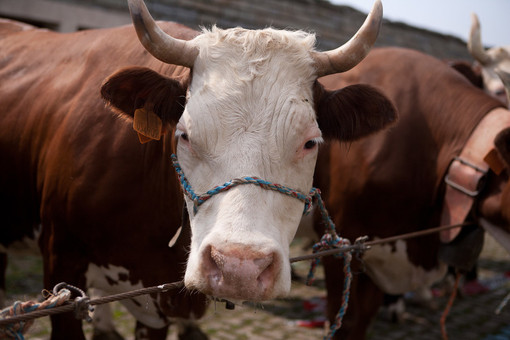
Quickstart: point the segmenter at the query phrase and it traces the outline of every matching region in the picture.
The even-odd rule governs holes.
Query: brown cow
[[[67,282],[80,287],[96,287],[108,294],[181,280],[190,236],[186,234],[170,249],[167,244],[181,224],[182,202],[179,184],[168,158],[171,152],[173,139],[166,135],[160,142],[141,145],[129,124],[109,112],[100,96],[99,89],[105,77],[121,65],[143,64],[186,82],[188,72],[186,68],[163,64],[144,52],[140,47],[132,27],[61,34],[6,22],[1,25],[0,56],[0,136],[0,159],[4,167],[0,173],[1,193],[1,214],[0,243],[4,252],[28,243],[38,244],[44,260],[44,286],[51,289],[58,282]],[[165,334],[171,318],[199,318],[206,308],[204,295],[175,291],[150,297],[145,296],[123,301],[139,322],[138,333],[142,333],[142,324]],[[52,317],[53,339],[83,339],[80,321],[71,314]],[[176,24],[164,24],[165,29],[182,38],[193,38],[197,32]]]
[[[373,49],[369,56],[354,69],[341,75],[326,77],[320,80],[327,89],[335,89],[355,83],[369,84],[379,89],[392,100],[399,112],[399,122],[388,130],[349,144],[333,143],[320,152],[316,174],[316,185],[322,188],[328,209],[337,227],[339,235],[353,240],[362,235],[369,235],[373,240],[438,226],[454,216],[449,207],[443,208],[446,188],[443,179],[451,163],[469,172],[477,172],[457,161],[452,163],[453,158],[459,155],[471,133],[483,117],[498,115],[497,128],[482,134],[489,137],[489,147],[497,149],[496,162],[503,166],[499,175],[490,169],[486,177],[486,188],[474,199],[473,208],[466,220],[475,224],[496,225],[510,230],[510,214],[508,202],[510,187],[507,183],[510,156],[507,139],[510,130],[506,129],[497,136],[495,147],[493,141],[496,134],[510,123],[510,112],[502,108],[503,104],[474,86],[464,77],[442,61],[415,51],[398,48]],[[335,336],[339,339],[363,339],[367,328],[382,302],[384,293],[401,294],[427,286],[442,278],[446,271],[447,263],[465,269],[472,265],[480,250],[481,238],[467,227],[452,242],[449,233],[442,236],[447,244],[442,245],[438,234],[376,246],[366,252],[362,258],[367,273],[355,275],[351,290],[350,305],[341,328]],[[340,261],[331,257],[324,259],[328,297],[328,316],[332,321],[339,309],[343,276]],[[455,246],[464,246],[469,239],[468,251],[456,257]],[[362,270],[358,262],[353,271]],[[463,193],[453,192],[463,197]]]
[[[0,243],[4,253],[25,241],[37,242],[44,259],[44,284],[48,289],[63,281],[85,288],[97,288],[109,294],[183,279],[188,287],[214,296],[242,300],[263,300],[286,294],[290,288],[289,246],[304,209],[303,201],[252,185],[238,186],[204,203],[197,212],[193,201],[186,197],[190,225],[170,248],[169,243],[181,225],[182,195],[169,155],[175,150],[188,181],[199,194],[236,177],[257,176],[307,194],[311,188],[318,143],[324,138],[355,140],[380,129],[397,119],[393,105],[372,87],[359,85],[333,92],[324,90],[316,80],[318,76],[344,71],[355,66],[368,52],[379,31],[383,11],[379,0],[357,35],[345,45],[331,51],[319,52],[314,49],[315,36],[307,33],[274,30],[212,29],[200,33],[174,23],[154,23],[141,1],[129,1],[138,36],[147,51],[143,49],[132,26],[61,34],[7,23],[0,25],[0,154],[1,214]],[[173,291],[123,302],[136,319],[163,338],[171,318],[199,318],[205,311],[204,295]],[[84,339],[80,323],[71,313],[52,316],[52,339]],[[132,127],[132,115],[142,138],[160,139],[141,145]],[[122,117],[113,114],[100,96]]]

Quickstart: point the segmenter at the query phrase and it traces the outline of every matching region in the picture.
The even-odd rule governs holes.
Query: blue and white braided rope
[[[198,212],[198,207],[215,195],[226,191],[239,185],[248,184],[254,184],[259,186],[264,189],[276,191],[283,194],[299,199],[305,203],[304,214],[306,214],[311,210],[312,204],[312,195],[314,188],[308,196],[300,192],[279,184],[269,182],[256,177],[251,177],[249,176],[240,178],[236,178],[221,185],[217,186],[203,194],[197,195],[192,188],[185,176],[175,154],[172,154],[171,156],[174,167],[179,177],[179,179],[185,194],[194,202],[194,213]]]

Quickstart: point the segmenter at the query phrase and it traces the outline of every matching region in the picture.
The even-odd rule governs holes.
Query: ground
[[[248,339],[252,340],[287,339],[299,340],[312,339],[321,339],[324,333],[322,323],[325,292],[323,286],[322,273],[319,268],[314,286],[308,287],[298,280],[294,282],[288,298],[262,304],[237,306],[234,310],[227,310],[224,303],[212,303],[207,314],[200,322],[202,329],[213,339]],[[479,263],[479,279],[489,290],[484,293],[471,296],[459,295],[455,301],[446,322],[449,339],[476,340],[499,340],[510,339],[510,306],[505,307],[499,315],[495,315],[495,310],[506,295],[510,293],[510,255],[491,238],[487,237]],[[370,340],[406,339],[421,340],[442,338],[439,321],[449,296],[443,293],[442,285],[434,289],[435,296],[433,302],[436,306],[435,310],[411,303],[412,295],[408,296],[407,311],[401,323],[391,323],[382,311],[368,332]],[[42,289],[41,259],[31,256],[11,258],[7,278],[8,302],[33,300],[38,298]],[[118,302],[112,304],[116,324],[121,334],[127,339],[133,339],[134,320]],[[26,335],[26,339],[48,339],[50,330],[48,316],[37,320]],[[295,270],[301,275],[305,276],[308,269],[308,263],[303,262],[295,264]],[[296,242],[291,249],[294,256],[302,254],[300,243]],[[84,328],[89,339],[92,333],[91,325],[85,324]],[[177,339],[176,331],[172,328],[167,339]]]

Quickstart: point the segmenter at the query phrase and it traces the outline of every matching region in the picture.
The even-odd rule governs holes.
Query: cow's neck
[[[507,110],[501,108],[497,108],[490,111],[480,122],[474,130],[461,152],[459,156],[454,158],[449,167],[444,180],[447,184],[441,217],[441,225],[448,225],[459,224],[464,222],[481,188],[482,183],[489,169],[493,171],[497,174],[501,172],[501,168],[495,151],[494,140],[497,134],[505,128],[510,127],[510,116]],[[441,232],[440,238],[443,243],[449,243],[457,237],[462,227],[458,227]]]

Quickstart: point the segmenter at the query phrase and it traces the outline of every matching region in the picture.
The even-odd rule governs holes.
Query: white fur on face
[[[491,59],[495,61],[490,64],[482,66],[482,76],[486,92],[506,103],[507,107],[510,105],[507,98],[504,85],[500,78],[495,71],[497,69],[506,73],[510,74],[510,46],[505,47],[495,47],[487,50],[487,54],[491,56]],[[510,88],[506,90],[510,92]]]
[[[200,53],[195,63],[186,108],[177,128],[179,139],[177,152],[183,170],[195,193],[201,194],[234,178],[254,176],[292,188],[306,194],[310,191],[318,147],[305,148],[305,143],[310,140],[320,141],[321,137],[314,112],[312,87],[316,76],[310,52],[314,42],[313,37],[300,32],[290,32],[270,30],[252,31],[237,29],[223,31],[214,29],[199,36]],[[202,269],[203,252],[213,247],[220,248],[232,244],[267,253],[275,253],[279,271],[272,287],[256,299],[267,299],[286,294],[290,288],[290,267],[288,261],[288,247],[295,233],[303,212],[304,203],[291,197],[253,185],[242,185],[215,196],[203,204],[194,216],[192,203],[188,200],[192,233],[192,244],[185,279],[186,285],[200,289],[206,284]],[[246,294],[248,300],[255,295]],[[244,298],[241,292],[236,298]]]

